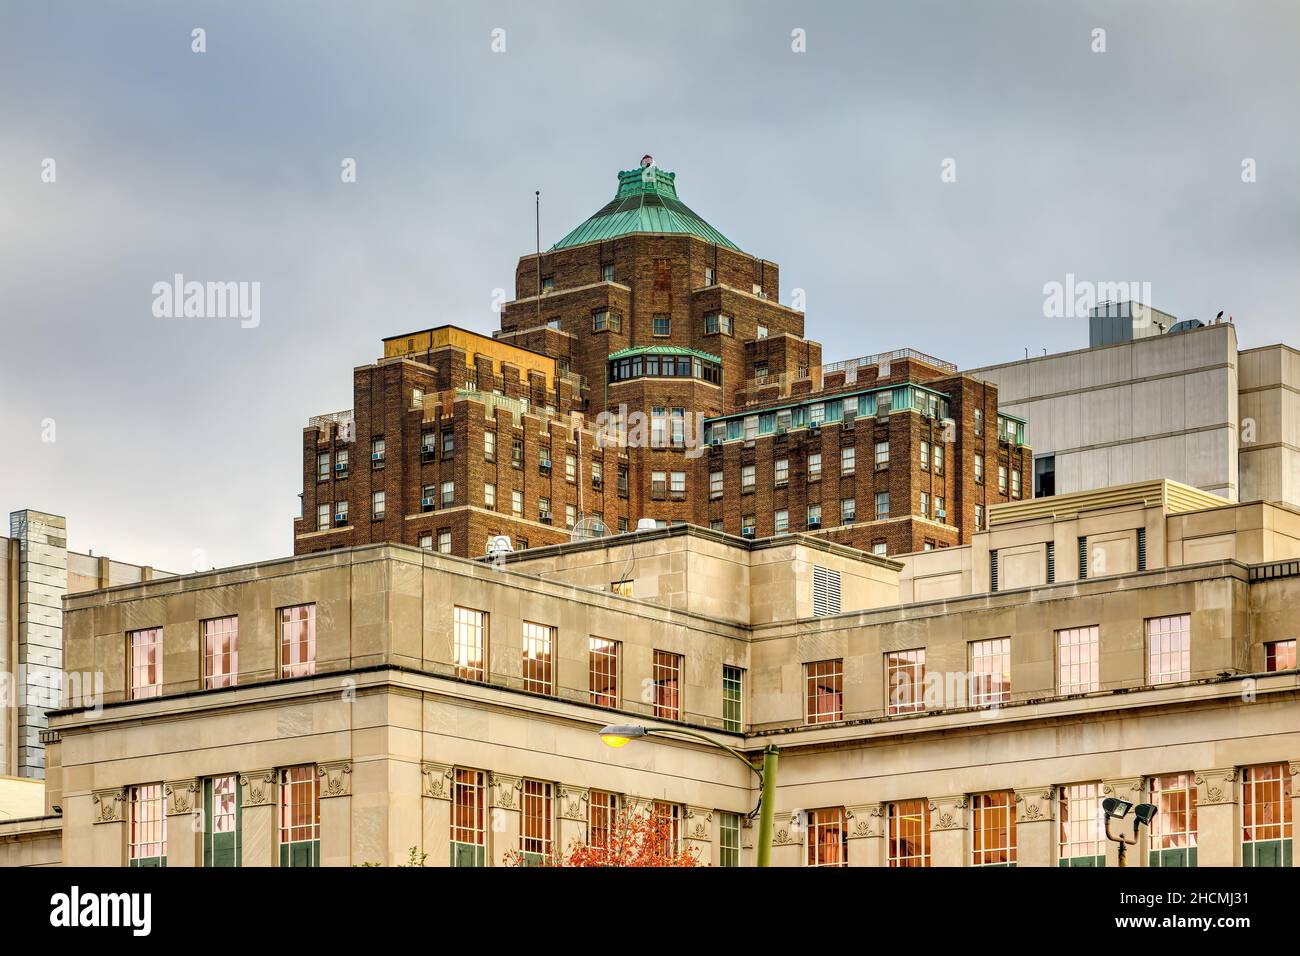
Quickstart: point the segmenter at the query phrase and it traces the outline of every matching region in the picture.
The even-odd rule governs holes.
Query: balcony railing
[[[889,364],[896,361],[907,360],[919,361],[945,371],[952,373],[957,372],[957,366],[950,362],[911,348],[905,348],[888,352],[884,352],[828,364],[822,366],[823,375],[844,371],[847,381],[856,376],[856,370],[859,368]]]

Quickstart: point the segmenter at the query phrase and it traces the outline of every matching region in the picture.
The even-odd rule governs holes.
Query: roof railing
[[[862,367],[876,366],[883,363],[887,364],[904,359],[919,361],[948,372],[957,372],[957,366],[953,363],[911,348],[905,348],[827,364],[822,366],[823,375],[841,371],[847,372]]]

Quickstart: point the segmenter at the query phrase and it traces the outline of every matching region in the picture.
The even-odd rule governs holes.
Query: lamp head
[[[645,727],[638,725],[610,725],[601,729],[598,734],[604,743],[613,748],[621,748],[633,739],[645,736],[648,732]]]
[[[1102,808],[1105,814],[1108,818],[1119,819],[1123,819],[1133,807],[1132,803],[1117,798],[1109,797],[1102,800]]]
[[[1148,803],[1144,803],[1136,806],[1134,810],[1135,821],[1144,825],[1150,825],[1151,821],[1157,813],[1158,809],[1155,805]]]

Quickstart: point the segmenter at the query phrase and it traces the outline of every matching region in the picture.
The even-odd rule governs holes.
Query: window
[[[484,431],[484,456],[487,461],[495,461],[496,457],[496,431]]]
[[[511,492],[511,500],[512,514],[516,517],[522,517],[523,511],[523,492],[515,490]]]
[[[436,437],[435,433],[430,431],[421,434],[421,462],[425,463],[433,461],[436,455]]]
[[[484,483],[484,507],[490,510],[495,510],[496,506],[496,487],[495,483]]]
[[[789,463],[787,458],[776,459],[774,466],[774,483],[778,486],[786,484],[788,480]]]
[[[742,537],[750,538],[754,538],[756,533],[756,525],[755,516],[751,514],[742,516],[741,527],[741,531]]]
[[[452,553],[452,539],[451,530],[443,529],[438,531],[437,540],[437,549],[439,553],[446,554]]]
[[[812,600],[814,617],[841,614],[841,576],[839,572],[814,565],[812,573]]]
[[[1014,866],[1016,862],[1016,825],[1015,820],[1016,806],[1014,793],[1009,790],[975,795],[972,799],[972,866]]]
[[[1267,867],[1291,867],[1293,858],[1292,834],[1293,830],[1292,783],[1288,763],[1248,767],[1242,770],[1242,862],[1244,866]]]
[[[385,516],[386,510],[386,496],[384,491],[374,491],[372,494],[372,520],[382,520]]]
[[[575,527],[577,520],[577,513],[575,505],[565,505],[566,524],[565,525],[566,529],[571,530]]]
[[[142,699],[158,697],[161,693],[163,680],[163,628],[150,628],[131,632],[129,638],[131,657],[131,699]]]
[[[1019,498],[1021,495],[1021,479],[1020,472],[1017,470],[1011,472],[1011,493],[1013,498]]]
[[[662,719],[680,720],[682,716],[682,706],[680,682],[683,659],[681,655],[655,649],[653,656],[653,665],[654,699],[653,716]]]
[[[203,787],[203,867],[240,867],[241,863],[242,808],[237,775],[228,775],[204,779]]]
[[[733,335],[733,321],[731,316],[717,313],[712,313],[705,316],[705,334],[720,334]]]
[[[839,721],[843,719],[843,662],[839,659],[804,664],[805,686],[805,723],[814,724]]]
[[[670,497],[674,500],[684,500],[686,495],[686,472],[672,472],[670,475]]]
[[[554,276],[544,276],[541,280],[541,286],[542,294],[547,294],[554,291],[555,287],[555,281]]]
[[[975,527],[977,531],[984,530],[985,524],[985,513],[984,506],[977,504],[975,507]]]
[[[930,461],[930,450],[931,446],[928,441],[922,440],[920,443],[920,468],[923,470],[928,470]]]
[[[335,503],[335,516],[334,520],[336,526],[346,526],[348,522],[349,504],[347,500],[343,500]]]
[[[662,314],[655,314],[652,319],[652,325],[653,335],[658,336],[669,336],[671,332],[671,321],[670,316]]]
[[[1185,681],[1190,680],[1190,615],[1178,615],[1169,617],[1148,619],[1146,623],[1148,654],[1148,679],[1150,684]]]
[[[202,621],[204,656],[204,685],[207,689],[235,686],[237,682],[237,617],[231,616],[222,618]]]
[[[933,514],[935,520],[941,522],[946,519],[946,512],[944,498],[936,495],[933,500],[934,508]]]
[[[315,671],[316,636],[315,631],[315,604],[308,604],[280,609],[281,676],[287,678],[312,675]]]
[[[606,309],[604,310],[599,310],[593,313],[593,332],[601,332],[607,330],[617,332],[621,331],[621,314]]]
[[[588,845],[594,847],[609,847],[611,838],[615,832],[620,809],[620,799],[617,794],[605,791],[591,790],[589,801],[588,830]]]
[[[591,703],[598,706],[615,707],[619,706],[619,684],[620,642],[597,637],[589,637],[589,679]]]
[[[1008,490],[1008,470],[1006,466],[1000,464],[998,468],[998,489],[1001,494],[1007,494]]]
[[[1296,639],[1265,643],[1266,670],[1270,672],[1294,669],[1296,668]]]
[[[944,446],[936,443],[933,447],[933,458],[934,472],[942,475],[944,467]]]
[[[591,464],[591,476],[593,488],[598,490],[603,487],[603,461],[593,461]]]
[[[327,452],[318,454],[318,481],[327,480],[330,476],[330,454]]]
[[[774,534],[783,534],[788,533],[789,527],[789,515],[788,510],[780,509],[774,512]]]
[[[618,580],[611,583],[611,593],[625,597],[633,597],[633,580]]]
[[[552,857],[553,844],[553,785],[548,782],[524,779],[521,788],[520,851],[526,864],[538,864]]]
[[[886,540],[877,540],[872,542],[871,549],[871,553],[876,556],[883,557],[887,557],[888,553],[888,548]]]
[[[455,440],[454,431],[450,429],[444,429],[441,433],[441,455],[444,460],[454,457],[455,447]]]
[[[441,483],[440,493],[440,507],[447,508],[453,506],[455,497],[455,485],[454,481],[445,481]]]
[[[741,827],[739,814],[730,812],[719,812],[719,867],[740,867],[740,831]]]
[[[929,517],[930,499],[929,494],[921,491],[920,496],[919,514],[923,517]]]
[[[434,542],[432,533],[424,533],[419,536],[418,545],[421,549],[428,550],[432,550]]]
[[[437,488],[433,485],[424,485],[422,489],[421,500],[421,511],[426,512],[434,510],[437,500]]]
[[[745,493],[754,491],[756,483],[755,478],[755,465],[743,465],[741,469],[741,492]]]
[[[384,438],[376,438],[372,440],[372,453],[371,457],[372,463],[372,467],[377,469],[384,467],[386,452],[386,444]]]
[[[166,821],[162,783],[130,787],[129,866],[134,867],[165,867],[167,854],[166,837]]]
[[[523,443],[522,439],[512,438],[511,443],[511,459],[512,467],[518,468],[522,468],[523,460]]]
[[[614,282],[614,264],[602,264],[602,281],[607,282]]]
[[[896,868],[922,868],[931,866],[929,831],[930,827],[928,801],[924,799],[915,799],[890,803],[887,810],[888,832],[888,866]]]
[[[1010,701],[1011,680],[1010,675],[1010,637],[971,642],[970,647],[970,659],[972,706],[993,706]]]
[[[820,481],[821,471],[822,457],[820,453],[813,453],[808,456],[808,481]]]
[[[925,649],[915,649],[893,652],[886,655],[886,714],[891,715],[917,713],[925,710],[924,688],[925,676]]]
[[[454,610],[454,625],[452,659],[455,676],[465,679],[481,681],[485,679],[485,668],[488,640],[488,615],[482,611],[456,606]]]
[[[539,520],[543,523],[547,524],[551,523],[552,519],[551,499],[548,497],[541,497],[538,501],[538,508]]]
[[[705,287],[715,285],[715,271],[713,267],[705,267],[704,273],[705,277],[704,282]]]
[[[681,835],[682,807],[677,804],[671,804],[661,801],[655,801],[652,806],[651,818],[655,827],[654,848],[665,856],[676,857],[681,851]]]
[[[743,682],[744,672],[741,668],[724,664],[722,678],[724,731],[741,732],[743,717]]]
[[[889,441],[875,442],[875,470],[882,470],[888,468],[889,462]]]
[[[1153,777],[1150,785],[1151,801],[1159,810],[1150,825],[1149,866],[1197,866],[1197,820],[1196,789],[1193,773],[1182,773]]]
[[[651,474],[651,495],[652,499],[659,500],[666,498],[667,490],[667,473],[662,471],[653,471]]]
[[[976,435],[983,435],[983,411],[978,408],[974,410],[974,431]]]
[[[855,474],[856,464],[856,447],[841,447],[840,467],[842,476],[849,476]]]
[[[710,499],[718,499],[723,496],[724,484],[724,475],[722,471],[710,472]]]
[[[566,454],[565,461],[565,470],[566,480],[572,482],[576,482],[577,478],[577,460],[575,455],[570,454]]]
[[[822,509],[820,504],[810,504],[807,508],[807,525],[810,530],[820,529],[822,517]]]
[[[525,691],[549,695],[553,692],[552,675],[552,647],[555,628],[530,622],[523,622],[523,687]]]
[[[856,519],[856,499],[852,498],[841,499],[841,524],[852,524]]]
[[[977,484],[982,484],[984,481],[984,455],[977,453],[974,456],[974,479]]]
[[[451,806],[451,856],[450,865],[454,867],[482,867],[486,865],[486,774],[482,771],[456,768],[454,772]]]
[[[620,496],[627,497],[629,490],[629,466],[625,465],[619,465],[617,469],[617,491]]]
[[[1093,692],[1099,690],[1099,629],[1096,625],[1057,631],[1058,647],[1058,693],[1064,695]]]
[[[890,501],[888,492],[881,492],[875,494],[876,516],[877,520],[887,519],[890,514]]]
[[[1059,867],[1104,867],[1107,839],[1104,832],[1104,814],[1100,811],[1101,787],[1097,782],[1059,787]]]
[[[807,866],[843,867],[847,865],[847,829],[845,823],[845,813],[843,807],[808,810],[807,843]]]
[[[350,454],[348,449],[344,448],[337,451],[335,455],[335,472],[338,477],[347,477],[349,469]]]
[[[315,764],[284,769],[280,774],[280,866],[285,867],[319,867],[320,845],[320,813],[319,780]]]
[[[766,326],[759,324],[756,328],[756,339],[764,339],[768,337],[769,331]]]

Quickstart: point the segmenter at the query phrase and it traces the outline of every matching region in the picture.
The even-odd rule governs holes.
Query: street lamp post
[[[1118,867],[1127,867],[1126,851],[1128,846],[1135,845],[1138,841],[1139,825],[1148,825],[1158,811],[1154,804],[1144,803],[1134,807],[1132,803],[1116,798],[1106,798],[1102,803],[1102,808],[1105,815],[1105,831],[1108,838],[1118,844]],[[1112,832],[1112,822],[1122,820],[1132,808],[1134,815],[1131,837],[1122,831],[1117,834]]]
[[[732,755],[759,777],[760,795],[758,806],[749,815],[751,819],[757,813],[759,820],[757,867],[769,867],[770,861],[774,817],[775,795],[779,749],[775,744],[767,744],[764,750],[761,767],[756,767],[750,757],[706,735],[687,729],[674,727],[650,728],[639,725],[609,725],[597,733],[608,746],[619,748],[633,740],[653,734],[685,736],[705,742]]]

